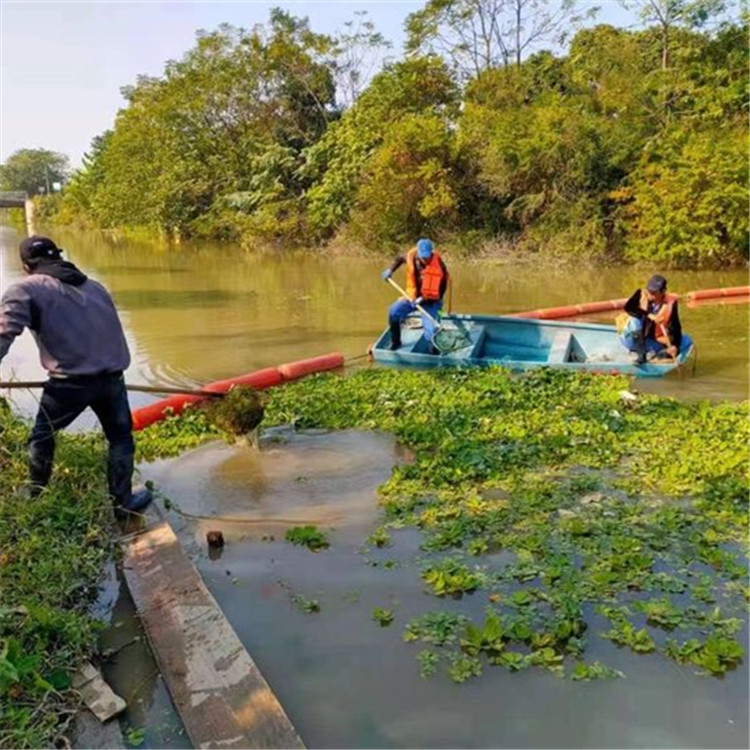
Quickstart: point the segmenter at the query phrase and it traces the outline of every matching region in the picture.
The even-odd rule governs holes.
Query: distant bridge
[[[28,197],[26,192],[22,191],[7,191],[5,192],[0,192],[0,208],[25,208]]]
[[[20,208],[24,209],[26,225],[28,235],[34,234],[34,204],[32,199],[23,191],[0,191],[0,209],[5,208]]]

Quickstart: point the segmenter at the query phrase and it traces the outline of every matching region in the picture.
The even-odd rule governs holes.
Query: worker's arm
[[[625,312],[631,316],[640,319],[646,318],[646,311],[641,306],[641,300],[642,292],[639,288],[633,294],[626,303],[624,307]]]
[[[26,327],[33,327],[34,309],[33,301],[27,290],[20,284],[15,284],[7,290],[0,301],[0,363],[6,355],[13,341]]]
[[[381,274],[383,279],[387,281],[400,266],[406,263],[406,258],[403,254],[396,257],[396,258],[388,269],[387,269]]]

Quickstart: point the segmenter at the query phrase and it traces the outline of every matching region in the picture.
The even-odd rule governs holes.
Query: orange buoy
[[[557,307],[540,309],[511,314],[510,317],[549,320],[572,317],[579,315],[621,309],[627,300],[623,298],[587,303]]]
[[[325,371],[338,368],[344,366],[344,356],[339,352],[304,360],[283,364],[278,367],[278,370],[285,381],[298,379],[312,373]]]
[[[740,287],[734,287],[699,290],[689,292],[685,295],[688,300],[699,300],[714,299],[723,297],[744,296],[750,295],[750,286],[744,286]]]
[[[274,367],[262,369],[251,373],[236,377],[214,382],[204,387],[204,390],[219,392],[226,392],[236,386],[249,386],[259,390],[269,388],[281,384],[283,379],[277,367]]]
[[[344,365],[344,356],[339,352],[290,363],[278,367],[266,368],[233,378],[213,382],[203,387],[203,390],[221,393],[227,392],[235,386],[248,386],[261,390],[276,386],[286,381],[298,379],[312,373],[338,368]],[[133,431],[139,431],[164,418],[169,414],[180,414],[186,406],[203,400],[207,397],[185,395],[172,396],[132,411]]]
[[[134,431],[139,431],[164,418],[169,414],[179,414],[188,405],[202,400],[201,397],[186,395],[176,395],[158,401],[135,410],[132,412],[133,428]]]

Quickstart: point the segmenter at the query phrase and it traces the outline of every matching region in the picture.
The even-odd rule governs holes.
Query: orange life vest
[[[417,251],[414,247],[407,255],[406,263],[407,269],[406,290],[409,297],[413,300],[420,296],[426,300],[440,300],[441,283],[445,274],[443,270],[439,253],[434,251],[428,263],[417,274]],[[419,277],[420,284],[416,283]]]
[[[666,294],[664,301],[656,313],[651,313],[655,316],[654,325],[653,338],[658,342],[666,344],[671,343],[669,338],[668,325],[672,315],[675,303],[678,299],[678,295],[672,294]],[[647,311],[650,309],[648,295],[646,291],[642,289],[641,296],[641,308]]]

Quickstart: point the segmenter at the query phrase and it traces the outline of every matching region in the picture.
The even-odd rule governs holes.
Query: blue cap
[[[418,240],[416,247],[417,247],[417,253],[419,257],[425,259],[431,257],[433,253],[433,245],[432,241],[426,238],[421,238],[423,239]]]
[[[666,291],[667,285],[667,280],[663,276],[659,275],[653,275],[649,281],[647,285],[647,291],[654,293],[662,293]]]

